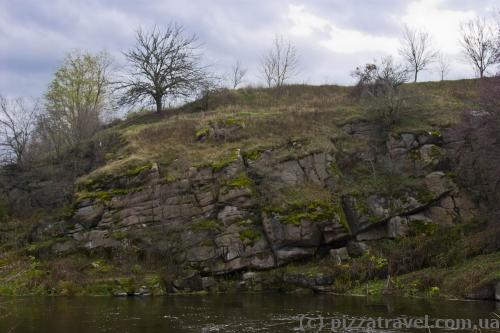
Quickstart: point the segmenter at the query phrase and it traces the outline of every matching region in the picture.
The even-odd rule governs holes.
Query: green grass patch
[[[252,244],[259,240],[261,237],[261,233],[253,229],[251,229],[250,228],[239,232],[239,236],[241,241],[245,243],[246,242],[248,242]]]
[[[206,219],[198,221],[197,221],[193,223],[189,228],[193,231],[211,231],[215,232],[219,231],[223,228],[222,227],[221,223],[217,220],[213,219]]]

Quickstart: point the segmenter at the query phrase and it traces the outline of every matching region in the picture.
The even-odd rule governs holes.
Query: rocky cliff
[[[323,290],[346,291],[370,280],[427,268],[453,264],[452,259],[432,261],[442,255],[447,255],[449,241],[460,243],[464,228],[489,209],[464,183],[456,169],[464,163],[463,153],[471,147],[469,137],[454,124],[433,120],[379,135],[364,117],[353,117],[351,109],[328,110],[345,92],[335,90],[321,106],[327,109],[296,113],[284,124],[273,125],[274,111],[264,116],[245,115],[244,111],[205,119],[204,115],[189,115],[187,120],[168,120],[163,124],[139,127],[122,125],[128,132],[121,155],[115,155],[107,165],[77,179],[70,211],[61,218],[51,217],[36,224],[29,237],[28,253],[42,261],[66,263],[67,258],[80,258],[108,277],[118,273],[103,272],[101,260],[113,267],[124,265],[159,274],[163,290],[173,292],[209,289],[233,279],[246,288],[258,281],[260,288],[294,286]],[[127,157],[138,152],[151,137],[161,153],[137,160]],[[420,260],[404,259],[404,251],[410,248]],[[112,288],[114,293],[123,293],[126,289],[121,282]],[[449,240],[437,239],[435,235],[448,234],[460,237]],[[430,243],[427,254],[418,253],[420,245]],[[199,158],[213,151],[217,152],[216,158]],[[491,279],[485,283],[489,289],[496,280]],[[482,246],[473,254],[487,253]],[[429,282],[424,291],[439,283]],[[470,113],[479,120],[481,114]],[[281,133],[287,127],[291,133]]]
[[[393,169],[389,177],[408,177],[412,182],[392,193],[371,188],[364,192],[346,194],[342,188],[343,177],[349,177],[349,166],[341,166],[339,160],[348,158],[332,147],[332,151],[315,151],[294,157],[287,157],[298,143],[253,153],[250,157],[237,149],[224,164],[189,169],[177,179],[162,177],[157,163],[146,164],[128,175],[109,176],[79,185],[74,214],[69,220],[45,225],[37,230],[37,236],[42,242],[46,237],[59,239],[50,245],[50,251],[55,255],[63,256],[80,251],[105,254],[126,253],[132,248],[135,255],[188,270],[219,275],[240,271],[271,269],[336,249],[345,250],[352,256],[359,256],[369,248],[370,242],[407,236],[411,223],[436,224],[447,228],[476,214],[477,208],[465,193],[461,191],[446,172],[454,152],[446,135],[436,131],[417,133],[402,133],[388,138],[386,154],[378,156],[367,150],[357,152],[352,163],[359,165],[371,165],[383,161]],[[352,123],[348,128],[352,134]]]

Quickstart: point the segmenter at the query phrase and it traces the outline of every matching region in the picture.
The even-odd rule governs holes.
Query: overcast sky
[[[9,96],[41,97],[56,68],[68,51],[79,49],[95,52],[107,49],[119,67],[124,62],[121,52],[133,46],[136,28],[166,24],[173,20],[185,26],[187,31],[198,34],[205,58],[218,72],[226,72],[237,58],[248,68],[249,83],[259,83],[259,60],[263,52],[268,49],[275,33],[286,36],[296,44],[300,57],[300,75],[294,81],[319,85],[325,83],[352,84],[350,73],[356,66],[390,54],[397,55],[402,27],[405,23],[414,28],[424,28],[432,34],[436,45],[451,58],[450,79],[472,77],[473,73],[460,57],[459,34],[460,22],[478,15],[490,15],[499,5],[497,0],[260,0],[40,0],[0,0],[0,93]],[[429,71],[421,76],[422,80],[438,79],[437,71]]]

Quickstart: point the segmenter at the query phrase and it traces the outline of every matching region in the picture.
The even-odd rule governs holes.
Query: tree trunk
[[[414,81],[416,84],[417,80],[418,72],[419,71],[415,70],[414,77]]]
[[[158,98],[155,98],[156,106],[156,111],[157,113],[161,113],[163,105],[162,107],[162,100],[161,96],[160,98],[156,97]]]

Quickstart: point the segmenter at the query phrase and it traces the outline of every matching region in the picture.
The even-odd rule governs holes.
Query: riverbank
[[[191,294],[208,295],[224,293],[259,293],[276,292],[280,293],[356,295],[361,296],[381,296],[386,295],[435,299],[498,300],[498,281],[500,281],[500,251],[486,255],[481,255],[466,261],[462,264],[444,268],[428,268],[402,275],[380,279],[369,280],[359,283],[346,273],[353,265],[360,265],[359,261],[374,261],[374,256],[354,259],[359,263],[352,262],[335,263],[332,258],[323,258],[315,262],[295,263],[281,268],[264,271],[250,271],[233,274],[229,276],[202,275],[194,271],[184,277],[170,280],[166,277],[164,272],[144,271],[141,267],[136,267],[136,274],[121,274],[113,267],[102,260],[90,261],[68,276],[54,284],[54,272],[49,271],[50,264],[31,257],[9,262],[3,261],[0,271],[0,296],[101,296],[136,297]],[[67,261],[64,266],[66,270],[56,274],[69,274]]]

